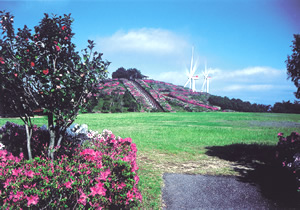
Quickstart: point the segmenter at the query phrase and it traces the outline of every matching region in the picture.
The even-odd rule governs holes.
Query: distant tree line
[[[118,78],[119,80],[119,78],[132,79],[143,79],[147,77],[148,76],[143,75],[140,70],[139,70],[135,68],[130,68],[126,70],[124,67],[121,67],[116,70],[116,71],[112,73],[112,78],[114,79]]]
[[[273,107],[271,105],[255,104],[257,103],[252,104],[249,102],[245,102],[239,99],[229,99],[228,97],[214,96],[212,94],[208,100],[211,104],[218,106],[220,106],[222,110],[230,110],[242,112],[263,112],[284,113],[296,113],[300,114],[300,101],[294,101],[294,103],[289,102],[291,101],[276,102]]]
[[[208,100],[211,104],[218,106],[220,106],[222,110],[226,110],[226,109],[243,112],[266,112],[270,111],[271,106],[269,105],[255,104],[257,103],[252,104],[249,102],[245,102],[239,99],[230,99],[227,97],[215,96],[211,95]]]
[[[280,102],[275,103],[271,110],[272,112],[279,113],[295,113],[300,114],[300,101],[294,101],[294,103],[292,103],[289,101],[284,101],[280,103]]]

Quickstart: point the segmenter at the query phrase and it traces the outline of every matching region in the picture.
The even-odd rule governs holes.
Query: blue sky
[[[74,42],[79,50],[86,47],[88,38],[96,41],[98,51],[104,53],[104,58],[111,62],[109,69],[110,74],[120,67],[137,68],[145,75],[153,79],[172,83],[178,85],[184,85],[187,79],[186,71],[190,64],[192,45],[195,50],[194,59],[198,61],[197,75],[201,76],[206,62],[210,72],[210,94],[237,98],[254,103],[271,104],[285,100],[295,101],[293,93],[296,89],[292,82],[287,80],[285,59],[292,52],[290,47],[293,39],[293,34],[300,33],[300,1],[296,0],[139,0],[124,1],[118,0],[81,1],[61,0],[4,1],[0,0],[0,10],[6,10],[15,15],[15,27],[22,27],[26,25],[33,29],[43,17],[44,13],[52,13],[61,15],[71,13],[74,19],[73,30],[75,34]],[[203,83],[202,78],[197,81],[196,89],[200,91]]]

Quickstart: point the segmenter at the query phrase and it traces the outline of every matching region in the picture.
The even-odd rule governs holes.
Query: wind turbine
[[[185,88],[189,83],[189,88],[192,89],[193,92],[196,92],[195,84],[195,80],[198,80],[199,79],[198,76],[194,76],[195,72],[197,68],[197,62],[195,65],[194,62],[193,56],[194,54],[194,47],[192,47],[192,54],[191,61],[190,70],[191,71],[187,72],[188,79],[184,86]]]
[[[205,70],[202,72],[204,77],[204,81],[202,87],[202,92],[210,93],[209,92],[209,80],[211,77],[209,75],[209,70],[207,70],[207,65],[205,62]]]

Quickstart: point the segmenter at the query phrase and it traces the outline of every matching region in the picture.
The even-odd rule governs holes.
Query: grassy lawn
[[[83,124],[88,124],[89,129],[101,131],[104,129],[109,129],[116,135],[124,138],[129,137],[137,144],[138,152],[138,162],[140,169],[140,187],[143,197],[143,208],[148,209],[160,209],[163,205],[161,198],[161,188],[164,186],[162,176],[164,172],[198,174],[223,175],[229,175],[238,176],[239,174],[233,166],[242,168],[246,165],[238,165],[238,161],[230,158],[222,158],[221,155],[212,155],[215,151],[221,147],[225,148],[229,145],[261,145],[261,149],[265,146],[273,146],[277,144],[277,133],[282,132],[289,135],[292,131],[299,131],[300,115],[292,114],[248,113],[226,113],[216,112],[188,113],[184,112],[182,113],[137,113],[115,114],[82,114],[78,116],[76,123]],[[40,126],[47,123],[45,117],[35,118],[35,123]],[[7,121],[11,121],[21,123],[18,119],[0,119],[1,126]],[[242,148],[238,146],[236,147],[229,147],[229,149],[236,148]]]

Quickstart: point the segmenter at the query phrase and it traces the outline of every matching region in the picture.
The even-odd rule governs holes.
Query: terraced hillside
[[[193,92],[187,88],[186,88],[168,83],[152,80],[138,80],[116,79],[109,79],[111,80],[106,80],[99,84],[98,88],[97,101],[94,101],[92,112],[102,112],[106,113],[111,112],[169,112],[186,111],[190,112],[213,111],[219,110],[221,108],[210,105],[208,101],[209,94],[197,92]]]

